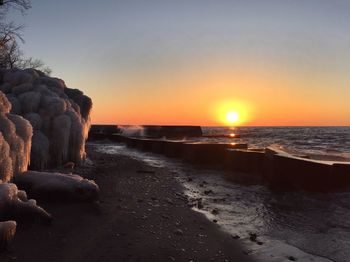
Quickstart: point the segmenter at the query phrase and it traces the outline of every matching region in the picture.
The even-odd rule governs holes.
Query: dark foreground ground
[[[93,179],[99,184],[101,191],[100,203],[88,204],[38,203],[54,216],[53,224],[49,226],[34,224],[20,224],[13,245],[9,251],[0,255],[0,261],[107,261],[252,261],[233,237],[221,231],[216,224],[206,219],[202,214],[192,211],[188,206],[186,198],[182,193],[181,185],[175,180],[171,171],[147,166],[143,163],[123,156],[115,156],[97,153],[92,146],[88,146],[88,156],[94,163],[93,167],[76,170],[81,175]]]

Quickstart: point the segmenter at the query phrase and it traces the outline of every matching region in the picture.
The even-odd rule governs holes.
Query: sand
[[[101,189],[101,195],[99,203],[88,204],[76,203],[52,203],[38,202],[54,216],[53,224],[49,226],[34,224],[20,224],[15,239],[9,251],[0,255],[0,261],[140,261],[252,261],[234,237],[222,231],[218,225],[191,209],[188,204],[181,185],[175,178],[171,170],[151,167],[142,162],[124,156],[99,153],[94,150],[94,146],[88,144],[87,149],[89,157],[95,164],[91,167],[78,168],[75,172],[85,177],[95,180]]]

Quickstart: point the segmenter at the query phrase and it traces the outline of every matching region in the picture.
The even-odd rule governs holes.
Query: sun
[[[217,119],[216,124],[233,127],[236,126],[241,126],[249,123],[251,116],[252,110],[252,106],[250,102],[244,101],[221,100],[216,102],[212,104],[212,113],[213,119]]]
[[[228,112],[226,115],[226,119],[228,123],[232,124],[236,123],[239,119],[239,114],[237,112],[231,111],[232,112]]]

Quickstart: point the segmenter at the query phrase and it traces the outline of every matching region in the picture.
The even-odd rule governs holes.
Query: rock
[[[210,212],[215,215],[217,215],[219,212],[219,210],[215,208],[216,209],[214,209]]]
[[[174,232],[175,235],[183,235],[184,234],[182,230],[180,229],[176,229]]]
[[[249,238],[252,242],[256,242],[257,240],[257,234],[253,233],[249,233]]]
[[[98,200],[99,194],[99,188],[94,181],[82,178],[81,176],[70,174],[53,173],[32,171],[28,171],[14,177],[15,182],[20,188],[25,189],[30,196],[47,200],[69,201],[92,202]]]
[[[166,198],[165,201],[169,204],[174,205],[174,203],[170,198]]]
[[[201,198],[200,200],[198,200],[197,204],[197,208],[200,209],[202,209],[204,207],[202,203],[202,202]]]
[[[63,168],[64,166],[64,168],[69,170],[73,170],[75,166],[75,163],[71,162],[66,162],[68,163],[64,164]]]

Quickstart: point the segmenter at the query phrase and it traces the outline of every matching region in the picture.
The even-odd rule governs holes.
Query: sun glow
[[[228,112],[226,115],[226,119],[228,123],[233,124],[235,124],[239,119],[239,114],[236,112]]]
[[[220,101],[215,104],[214,103],[213,113],[216,115],[213,115],[217,120],[220,124],[228,126],[236,126],[245,124],[249,123],[251,116],[252,112],[251,111],[251,107],[249,103],[240,101],[229,101],[225,100],[227,101]]]

